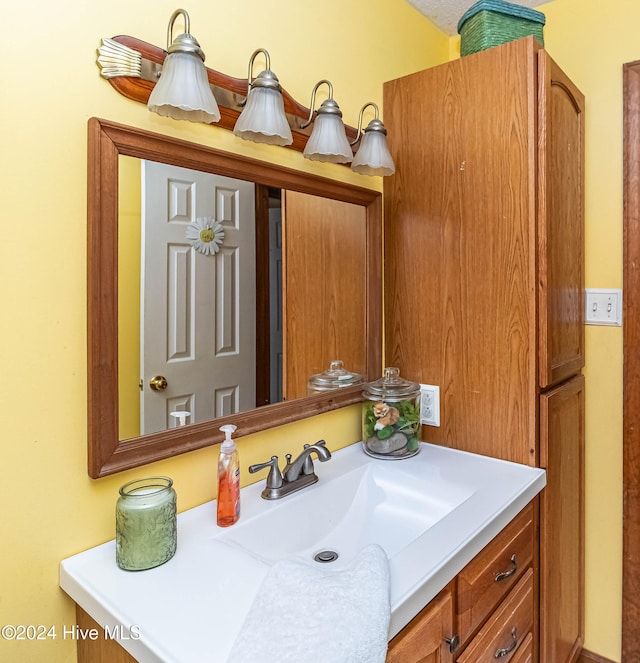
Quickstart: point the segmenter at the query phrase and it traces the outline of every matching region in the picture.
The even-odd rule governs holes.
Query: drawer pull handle
[[[495,653],[494,658],[497,659],[504,657],[508,655],[515,650],[518,644],[517,630],[514,626],[511,631],[512,641],[508,648],[498,649]]]
[[[449,638],[445,638],[445,640],[449,646],[449,650],[452,654],[456,652],[458,648],[460,643],[460,639],[458,635],[457,634]]]
[[[510,559],[512,566],[510,570],[498,573],[495,576],[495,581],[498,582],[502,581],[511,576],[515,574],[518,568],[515,554],[514,553]]]

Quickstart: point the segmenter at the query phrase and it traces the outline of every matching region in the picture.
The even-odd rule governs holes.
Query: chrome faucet
[[[270,461],[263,463],[252,465],[248,468],[250,473],[254,473],[268,467],[270,468],[265,488],[260,495],[265,499],[272,500],[281,498],[291,493],[306,487],[318,481],[318,477],[315,473],[311,454],[315,453],[321,462],[325,462],[331,458],[331,452],[327,449],[325,440],[321,440],[311,445],[305,443],[303,451],[292,463],[292,454],[286,454],[286,465],[283,471],[279,469],[278,456],[272,456]]]

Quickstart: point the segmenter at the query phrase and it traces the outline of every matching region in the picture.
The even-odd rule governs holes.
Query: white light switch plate
[[[622,289],[586,289],[585,306],[585,320],[586,324],[598,325],[621,326],[622,322]]]

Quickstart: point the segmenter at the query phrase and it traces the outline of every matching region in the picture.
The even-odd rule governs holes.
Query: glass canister
[[[116,506],[116,563],[121,569],[134,571],[150,569],[166,562],[175,554],[177,545],[177,499],[172,480],[167,477],[154,477],[129,482],[120,488],[120,494]]]
[[[367,385],[363,393],[365,400],[363,404],[363,441],[364,451],[371,456],[383,459],[403,459],[419,453],[421,428],[420,419],[420,388],[418,384],[401,378],[399,369],[394,367],[386,367],[382,378]]]
[[[335,360],[330,363],[329,367],[325,372],[311,376],[308,381],[308,394],[311,395],[354,385],[362,383],[362,375],[348,371],[341,360]]]

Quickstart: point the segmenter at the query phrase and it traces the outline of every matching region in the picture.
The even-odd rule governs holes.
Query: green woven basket
[[[532,35],[544,46],[543,27],[546,21],[544,14],[535,10],[499,0],[480,0],[467,10],[458,23],[458,31],[461,36],[460,54],[464,56],[524,37]]]

